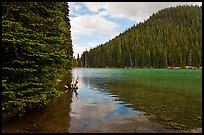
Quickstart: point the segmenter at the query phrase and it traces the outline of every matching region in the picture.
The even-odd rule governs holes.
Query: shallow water
[[[75,132],[128,132],[143,133],[148,132],[154,133],[175,132],[195,132],[192,129],[202,128],[202,70],[188,69],[181,69],[177,70],[173,69],[99,69],[77,68],[72,70],[72,74],[66,74],[59,84],[59,90],[64,90],[64,84],[70,81],[70,77],[74,80],[79,76],[78,91],[77,89],[78,95],[76,93],[69,91],[60,97],[52,101],[47,108],[38,112],[32,112],[21,118],[14,119],[3,124],[3,132]]]

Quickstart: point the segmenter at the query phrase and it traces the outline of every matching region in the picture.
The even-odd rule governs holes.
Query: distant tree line
[[[180,66],[178,67],[193,66],[202,66],[202,6],[192,6],[185,5],[181,6],[173,7],[163,9],[154,14],[147,20],[131,27],[111,40],[94,48],[89,51],[84,51],[80,58],[76,58],[75,62],[78,66],[87,67],[155,67],[160,68],[169,66],[172,67]]]
[[[21,114],[31,109],[45,105],[54,97],[59,96],[60,92],[56,90],[56,85],[55,81],[61,72],[72,67],[72,59],[73,54],[70,30],[69,11],[69,5],[65,2],[2,2],[2,115],[5,119],[17,114]]]

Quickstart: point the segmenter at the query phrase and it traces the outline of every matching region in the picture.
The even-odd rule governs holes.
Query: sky
[[[71,35],[74,53],[74,57],[77,58],[77,54],[81,55],[85,50],[89,50],[99,45],[107,42],[127,29],[135,24],[136,26],[138,22],[143,22],[146,20],[154,13],[162,9],[169,7],[186,4],[191,5],[197,5],[201,6],[203,2],[69,2],[69,16],[71,27]]]

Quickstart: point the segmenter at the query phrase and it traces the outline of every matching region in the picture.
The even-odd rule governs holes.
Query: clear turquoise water
[[[146,114],[151,116],[150,119],[155,122],[159,123],[163,125],[167,128],[184,129],[190,129],[197,128],[202,126],[202,69],[123,69],[125,68],[113,69],[90,68],[88,69],[77,69],[73,70],[74,76],[79,76],[81,79],[83,84],[88,85],[91,89],[95,88],[99,91],[103,92],[107,92],[111,95],[115,95],[117,97],[116,101],[122,101],[130,107],[138,110],[146,112]]]
[[[202,69],[125,69],[119,68],[115,69],[103,68],[75,68],[69,73],[65,74],[59,83],[58,90],[65,91],[64,85],[69,83],[78,77],[79,79],[77,94],[76,93],[69,91],[58,98],[49,103],[47,108],[40,111],[35,111],[19,118],[13,119],[3,124],[2,128],[2,132],[50,132],[54,133],[59,132],[65,133],[96,132],[114,132],[121,133],[119,132],[150,133],[175,133],[184,132],[183,130],[190,132],[190,130],[202,127]]]

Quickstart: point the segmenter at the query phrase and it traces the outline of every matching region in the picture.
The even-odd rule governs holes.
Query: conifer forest
[[[202,64],[202,6],[189,6],[185,5],[183,6],[172,7],[160,10],[156,13],[155,13],[148,19],[142,22],[127,29],[114,38],[110,40],[104,44],[98,45],[97,47],[84,52],[80,59],[78,55],[78,57],[75,62],[77,66],[88,67],[150,67],[161,68],[169,66],[170,67],[182,67],[189,66],[200,67]]]
[[[104,4],[83,2],[2,2],[2,117],[2,132],[6,133],[38,132],[42,133],[47,132],[79,133],[90,132],[138,132],[165,133],[202,133],[202,3],[188,3],[183,5],[179,3],[125,3],[114,3],[108,2]],[[138,9],[139,6],[144,6]]]
[[[23,114],[27,110],[42,106],[48,103],[52,98],[60,95],[60,92],[56,90],[54,81],[57,79],[58,75],[66,69],[71,69],[72,65],[72,60],[73,54],[70,28],[68,4],[64,2],[3,2],[2,5],[2,67],[2,113],[3,119],[13,116],[17,114]]]

